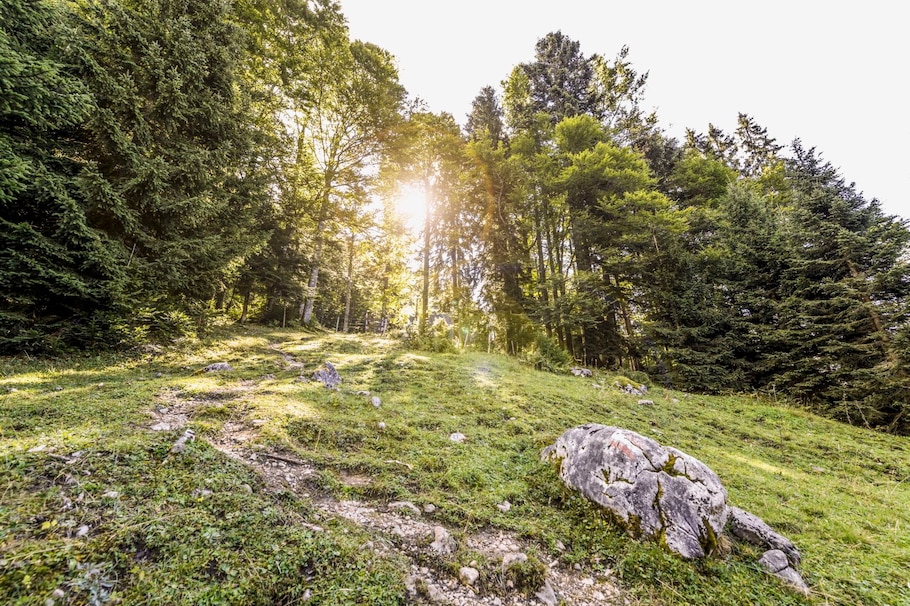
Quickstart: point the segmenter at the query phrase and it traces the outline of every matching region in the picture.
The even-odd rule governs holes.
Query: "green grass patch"
[[[240,328],[196,348],[154,356],[107,356],[34,361],[7,359],[0,362],[0,480],[4,489],[0,503],[0,603],[41,603],[60,587],[77,603],[89,603],[92,595],[120,598],[126,604],[291,604],[307,593],[317,603],[403,603],[405,563],[379,559],[359,547],[367,540],[362,532],[338,523],[315,535],[297,522],[315,520],[307,500],[267,493],[247,469],[206,444],[227,422],[256,419],[261,425],[256,447],[280,449],[319,466],[318,487],[340,497],[375,501],[408,500],[436,505],[433,518],[465,533],[492,527],[516,532],[568,566],[579,564],[593,573],[612,573],[639,604],[908,604],[910,552],[910,440],[842,425],[766,399],[746,396],[707,397],[652,388],[653,407],[610,386],[616,377],[601,372],[589,379],[537,371],[501,355],[414,352],[387,338]],[[686,451],[712,467],[728,488],[730,502],[758,515],[796,543],[803,555],[803,573],[814,595],[798,597],[759,569],[755,549],[735,543],[728,555],[694,563],[672,556],[655,544],[630,539],[589,504],[561,486],[553,469],[539,460],[540,451],[570,426],[588,422],[619,425]],[[193,403],[190,424],[200,436],[181,457],[167,453],[178,432],[148,432],[153,407],[168,405],[169,399]],[[344,380],[338,392],[304,380],[326,360],[335,364]],[[216,360],[232,363],[232,373],[198,374],[199,369]],[[360,391],[369,391],[383,400],[378,409]],[[463,444],[448,439],[455,431],[467,436]],[[505,514],[495,506],[506,499],[513,505]],[[290,369],[283,353],[304,365]],[[66,463],[76,451],[83,451],[78,461]]]

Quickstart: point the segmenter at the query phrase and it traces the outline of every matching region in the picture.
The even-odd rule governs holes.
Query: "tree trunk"
[[[343,332],[348,334],[352,296],[353,270],[354,248],[354,234],[352,230],[349,240],[348,247],[347,282],[345,297],[345,307],[343,327]]]
[[[241,324],[246,322],[247,320],[248,311],[251,297],[251,291],[249,288],[244,294],[241,316],[239,320]]]
[[[427,209],[424,222],[423,264],[423,279],[421,299],[421,310],[419,320],[418,330],[419,334],[426,334],[428,317],[429,285],[430,249],[431,236],[430,232],[431,224],[431,214],[432,206],[430,198],[430,186],[424,185],[427,196]]]
[[[313,310],[315,301],[321,260],[323,248],[323,231],[325,227],[325,220],[320,220],[317,225],[315,240],[316,240],[316,249],[310,274],[307,286],[307,293],[305,301],[301,306],[300,312],[301,320],[304,325],[310,325],[312,321]]]

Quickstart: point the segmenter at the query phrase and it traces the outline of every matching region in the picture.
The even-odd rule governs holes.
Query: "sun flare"
[[[399,187],[398,194],[395,199],[395,208],[397,213],[409,228],[416,233],[420,231],[423,227],[427,213],[428,205],[426,191],[422,186],[413,184],[405,184]]]

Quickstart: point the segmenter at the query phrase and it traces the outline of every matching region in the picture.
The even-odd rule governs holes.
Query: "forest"
[[[909,224],[866,197],[816,149],[798,140],[782,145],[744,112],[734,132],[691,128],[682,141],[667,135],[657,114],[643,107],[648,73],[631,64],[625,46],[609,55],[587,52],[562,32],[545,33],[503,80],[479,90],[463,126],[451,115],[432,112],[399,82],[394,56],[371,43],[350,39],[342,9],[332,0],[0,0],[0,355],[52,355],[69,349],[122,348],[182,338],[225,320],[343,331],[397,331],[425,349],[498,349],[552,370],[577,365],[646,374],[659,385],[700,393],[758,393],[784,398],[841,421],[897,433],[910,433]],[[415,195],[427,204],[421,225],[411,225],[400,211],[400,200]]]

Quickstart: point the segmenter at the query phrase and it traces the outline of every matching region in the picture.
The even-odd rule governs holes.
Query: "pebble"
[[[472,586],[478,579],[480,575],[478,570],[472,567],[461,567],[459,570],[459,578],[464,585]]]
[[[431,503],[426,503],[428,504],[424,504],[423,509],[424,512],[430,514],[430,513],[434,513],[437,509],[435,505]]]
[[[512,506],[510,502],[506,500],[500,503],[496,506],[501,512],[505,513],[509,512]]]
[[[381,399],[377,396],[373,396],[371,399],[371,402],[374,407],[378,408],[380,407],[382,403]]]
[[[457,443],[464,443],[467,438],[465,435],[459,432],[454,432],[449,437],[450,441]]]

